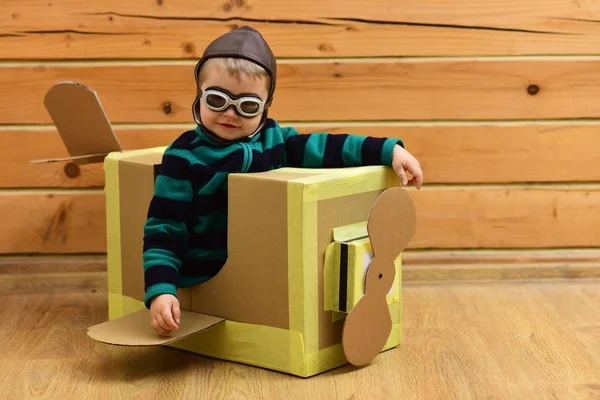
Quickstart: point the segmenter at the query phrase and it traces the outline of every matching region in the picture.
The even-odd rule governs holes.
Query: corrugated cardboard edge
[[[164,345],[173,343],[194,334],[205,330],[224,321],[224,319],[185,311],[181,310],[181,322],[179,328],[168,335],[162,335],[156,332],[151,326],[150,311],[145,308],[137,312],[129,314],[123,317],[99,324],[88,328],[88,336],[95,340],[106,343],[115,345],[134,346],[143,346]]]

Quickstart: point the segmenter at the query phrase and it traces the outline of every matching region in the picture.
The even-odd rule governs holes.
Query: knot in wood
[[[194,44],[190,42],[187,42],[183,44],[184,51],[189,54],[193,54],[195,52],[195,48]]]
[[[65,165],[64,170],[65,175],[70,178],[75,178],[79,176],[80,174],[80,169],[78,165],[72,162],[70,162]]]
[[[164,113],[168,115],[172,113],[172,106],[170,102],[169,101],[165,101],[167,102],[164,102],[162,108]]]
[[[535,84],[532,84],[528,86],[527,90],[528,94],[532,95],[536,95],[539,91],[540,90],[539,86]]]

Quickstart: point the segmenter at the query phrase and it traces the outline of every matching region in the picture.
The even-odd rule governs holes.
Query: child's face
[[[233,140],[245,137],[253,133],[257,128],[260,122],[263,112],[253,117],[244,117],[237,113],[233,105],[221,112],[213,111],[202,101],[200,103],[200,111],[202,122],[207,128],[223,139]],[[239,80],[225,71],[222,71],[216,68],[212,68],[206,72],[205,77],[200,86],[200,90],[213,89],[220,89],[230,93],[232,96],[247,95],[251,95],[258,96],[263,102],[267,100],[268,92],[266,86],[267,82],[267,78],[263,77],[259,78],[251,78],[242,73]]]

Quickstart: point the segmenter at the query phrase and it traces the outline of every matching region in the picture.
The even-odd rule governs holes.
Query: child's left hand
[[[395,172],[400,179],[403,185],[415,186],[419,190],[423,182],[423,173],[420,164],[416,158],[400,145],[396,145],[393,152],[392,166]],[[406,170],[413,176],[412,179],[408,180],[406,174]]]

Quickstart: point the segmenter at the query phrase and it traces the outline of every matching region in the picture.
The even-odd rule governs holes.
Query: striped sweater
[[[397,144],[404,146],[401,140],[342,134],[315,133],[301,135],[292,127],[281,128],[276,121],[269,118],[261,132],[248,141],[224,145],[217,143],[198,127],[182,134],[166,149],[156,177],[154,194],[150,204],[144,230],[143,260],[145,281],[145,304],[149,309],[151,298],[161,294],[176,294],[177,288],[189,287],[208,280],[217,274],[227,259],[227,178],[229,173],[262,172],[283,167],[332,168],[372,165],[392,165],[393,148]]]

